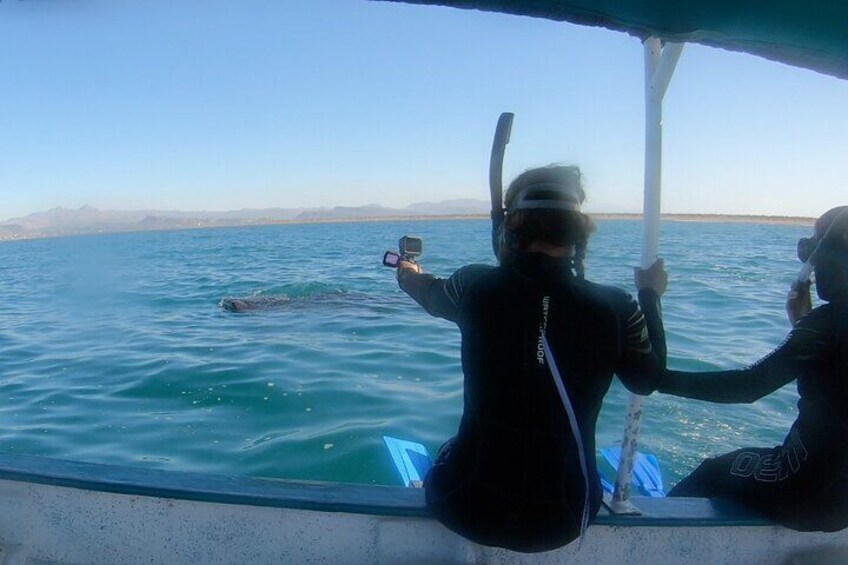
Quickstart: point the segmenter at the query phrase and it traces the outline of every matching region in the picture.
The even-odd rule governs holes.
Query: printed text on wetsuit
[[[545,365],[545,356],[543,339],[546,331],[550,302],[550,296],[544,296],[542,300],[542,314],[541,321],[539,325],[539,337],[538,335],[536,354],[537,362],[541,365]]]

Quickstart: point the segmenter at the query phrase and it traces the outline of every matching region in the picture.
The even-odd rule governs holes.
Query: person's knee
[[[709,489],[700,481],[692,475],[684,478],[668,492],[667,497],[709,497]]]
[[[715,476],[716,471],[712,459],[708,459],[700,464],[692,473],[685,477],[670,490],[667,496],[674,497],[701,497],[708,498],[715,495],[712,478]]]

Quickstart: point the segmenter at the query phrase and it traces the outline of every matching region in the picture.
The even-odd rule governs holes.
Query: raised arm
[[[825,313],[823,308],[818,308],[800,320],[781,346],[749,368],[738,370],[696,373],[669,371],[658,391],[683,397],[720,403],[752,403],[796,379],[801,373],[805,365],[816,359],[821,359],[824,350],[828,345],[828,337],[823,320]]]
[[[619,306],[622,323],[622,352],[616,371],[619,378],[628,389],[638,394],[648,394],[656,390],[662,381],[663,373],[665,368],[667,351],[662,317],[660,296],[666,289],[668,280],[663,261],[659,258],[648,270],[636,269],[634,273],[635,281],[638,291],[639,305],[629,297]]]
[[[655,391],[662,382],[665,363],[665,344],[664,331],[660,314],[660,302],[659,295],[651,289],[644,289],[639,292],[640,302],[644,304],[645,312],[629,295],[620,315],[622,320],[621,353],[615,372],[624,385],[632,392],[645,395]]]
[[[464,293],[474,279],[484,271],[492,268],[480,265],[470,265],[457,270],[449,279],[443,279],[422,272],[418,264],[406,262],[402,262],[398,269],[398,285],[430,314],[457,323],[459,312],[459,307]]]

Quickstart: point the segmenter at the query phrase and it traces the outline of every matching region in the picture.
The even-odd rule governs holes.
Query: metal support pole
[[[658,258],[659,231],[661,200],[662,138],[662,101],[684,44],[670,44],[663,46],[660,39],[651,36],[644,43],[645,81],[645,154],[643,219],[644,227],[641,263],[643,269],[648,267]],[[629,502],[631,478],[636,454],[638,436],[642,411],[643,397],[631,393],[614,493],[609,507],[614,513],[639,514],[639,510]]]

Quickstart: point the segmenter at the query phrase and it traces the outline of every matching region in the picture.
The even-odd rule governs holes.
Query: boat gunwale
[[[305,510],[333,513],[337,512],[390,517],[429,518],[422,489],[390,486],[232,476],[74,461],[29,455],[0,453],[0,480],[70,488],[99,492],[223,504]],[[607,526],[698,527],[769,526],[773,523],[758,513],[730,501],[693,498],[665,498],[633,497],[633,503],[644,512],[637,516],[614,515],[602,508],[594,523]]]

